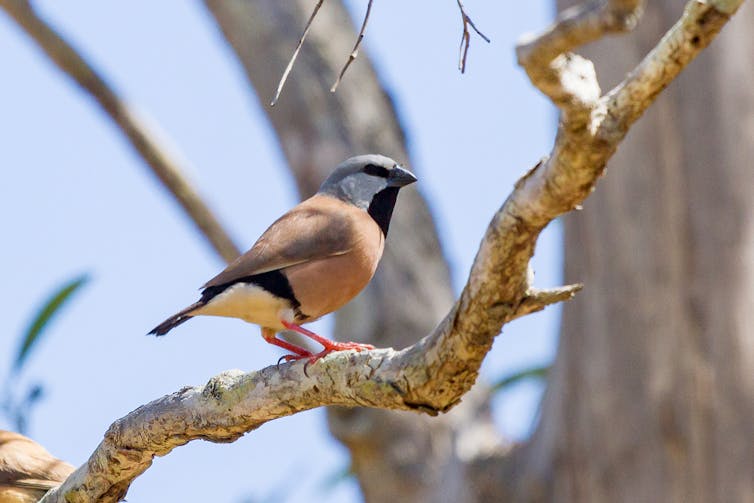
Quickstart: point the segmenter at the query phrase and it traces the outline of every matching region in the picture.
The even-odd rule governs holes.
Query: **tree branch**
[[[687,5],[681,20],[669,30],[659,43],[629,75],[626,80],[605,96],[599,98],[599,87],[591,61],[572,54],[559,53],[574,48],[577,43],[592,41],[600,29],[606,34],[613,24],[605,23],[597,30],[594,19],[613,19],[614,15],[604,16],[614,6],[622,7],[623,13],[630,4],[639,9],[639,3],[630,1],[602,3],[599,8],[577,7],[567,10],[557,23],[540,36],[523,42],[517,49],[520,64],[525,67],[533,83],[552,99],[562,112],[558,135],[551,155],[518,182],[521,187],[511,197],[519,195],[523,201],[541,200],[543,204],[529,207],[525,219],[540,225],[561,214],[576,208],[593,189],[607,162],[628,130],[667,85],[715,36],[744,0],[691,0]]]
[[[624,32],[633,29],[643,11],[644,0],[603,0],[596,2],[588,2],[573,7],[562,12],[551,27],[535,37],[525,37],[519,44],[516,49],[519,64],[524,68],[532,82],[559,107],[564,114],[572,113],[585,122],[588,118],[588,113],[596,104],[600,91],[592,63],[568,52],[578,47],[596,40],[609,33]]]
[[[366,28],[370,15],[373,3],[373,0],[368,0],[367,8],[357,39],[351,52],[346,62],[340,72],[336,80],[330,89],[330,92],[335,92],[348,68],[358,55],[358,49],[364,37]]]
[[[459,59],[458,68],[462,74],[465,73],[466,64],[471,35],[469,28],[470,26],[485,42],[490,43],[490,39],[480,31],[467,13],[461,0],[457,0],[457,4],[461,15],[462,23],[462,35],[459,47]]]
[[[531,288],[521,301],[514,314],[511,316],[511,320],[542,310],[549,305],[569,300],[575,296],[575,294],[583,288],[583,284],[574,284],[561,287],[549,289],[541,289]]]
[[[65,483],[42,500],[46,502],[118,501],[124,497],[131,482],[151,465],[154,456],[165,456],[176,447],[197,439],[219,442],[231,442],[268,421],[324,405],[377,407],[385,409],[416,411],[436,415],[453,407],[474,382],[480,361],[488,349],[469,346],[459,347],[460,334],[453,328],[454,318],[450,315],[433,334],[406,350],[381,349],[364,352],[341,352],[332,354],[305,369],[305,362],[285,364],[247,373],[232,369],[214,377],[204,386],[188,387],[140,407],[111,425],[101,442],[86,464],[77,469]],[[491,307],[503,323],[553,301],[570,297],[577,287],[566,287],[546,294],[532,294],[529,301],[509,310]],[[472,298],[465,311],[474,314],[489,308],[483,299]],[[488,333],[490,342],[497,333]]]
[[[688,2],[681,18],[669,31],[660,42],[628,76],[605,96],[602,101],[605,118],[599,125],[598,137],[614,141],[622,139],[630,126],[638,119],[654,100],[659,93],[675,78],[696,55],[710,43],[735,12],[743,0],[716,0],[700,1]]]
[[[742,1],[703,2],[691,1],[681,20],[616,91],[594,103],[586,128],[574,129],[567,119],[563,121],[551,157],[542,161],[519,180],[514,190],[490,222],[462,294],[440,325],[429,335],[405,350],[383,349],[360,353],[337,353],[310,366],[306,376],[302,361],[246,374],[233,370],[211,379],[204,387],[185,389],[144,406],[113,424],[88,462],[76,471],[61,487],[44,497],[43,502],[115,501],[124,495],[132,480],[149,467],[154,456],[167,454],[174,448],[196,438],[219,442],[232,441],[267,421],[322,405],[364,406],[424,412],[432,415],[450,410],[473,385],[483,359],[503,324],[518,316],[572,295],[579,286],[540,292],[529,286],[528,267],[539,232],[555,217],[574,208],[587,197],[624,134],[620,132],[643,112],[668,81],[653,76],[654,63],[671,65],[673,77],[710,41]],[[615,97],[636,85],[643,94],[639,105]],[[541,47],[555,57],[541,60],[546,65],[562,56],[551,48]],[[611,122],[604,120],[609,104],[613,104]],[[546,35],[532,44],[548,44]],[[607,131],[612,123],[618,131]]]
[[[299,39],[296,47],[283,73],[279,82],[273,98],[269,106],[275,106],[279,98],[283,88],[294,65],[299,53],[308,34],[314,19],[317,15],[322,5],[324,0],[318,0],[307,22],[303,32]]]
[[[0,5],[37,44],[55,64],[93,98],[126,136],[133,147],[144,160],[166,189],[171,193],[218,254],[229,263],[241,253],[222,226],[196,190],[185,176],[177,155],[157,140],[158,135],[148,127],[148,123],[120,98],[109,83],[82,57],[78,51],[38,15],[28,0],[0,0]]]

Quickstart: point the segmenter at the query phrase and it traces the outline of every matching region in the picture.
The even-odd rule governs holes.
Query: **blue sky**
[[[223,266],[116,129],[90,99],[69,82],[4,15],[0,13],[0,205],[4,234],[0,255],[4,288],[0,290],[0,377],[6,373],[21,333],[38,303],[59,283],[84,271],[92,275],[91,283],[60,317],[30,360],[21,382],[43,381],[48,393],[30,423],[30,434],[55,454],[78,465],[85,461],[111,422],[144,403],[189,384],[201,384],[225,369],[255,370],[275,362],[281,353],[261,340],[257,328],[236,320],[196,319],[160,340],[143,336],[153,325],[195,298],[199,286]],[[514,62],[514,41],[523,33],[543,28],[550,16],[550,2],[466,2],[466,8],[493,44],[473,38],[465,76],[456,71],[460,21],[455,1],[439,2],[375,2],[365,45],[396,102],[407,131],[420,189],[429,198],[452,268],[456,292],[462,286],[488,221],[522,173],[549,151],[554,131],[554,113]],[[121,2],[35,1],[37,8],[103,72],[125,98],[151,117],[190,166],[189,174],[238,243],[249,246],[273,219],[295,203],[295,192],[278,147],[237,62],[201,3],[174,0]],[[356,485],[347,482],[326,493],[321,482],[347,465],[347,453],[327,435],[323,409],[272,422],[231,445],[194,442],[161,459],[132,485],[128,501],[257,501],[283,487],[289,501],[359,501]],[[526,366],[548,362],[554,356],[558,307],[507,325],[482,368],[488,380]],[[496,417],[504,434],[518,439],[527,435],[542,387],[531,383],[521,385],[495,399]],[[538,286],[556,286],[560,279],[560,229],[556,223],[543,234],[534,263]],[[361,16],[366,3],[350,1],[356,16]],[[314,327],[326,335],[331,329],[327,319]]]

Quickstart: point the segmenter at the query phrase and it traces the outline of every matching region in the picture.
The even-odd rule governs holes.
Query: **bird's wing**
[[[328,196],[316,195],[297,206],[273,223],[263,234],[250,250],[230,264],[226,269],[206,283],[202,288],[206,288],[228,284],[248,276],[281,269],[310,261],[347,253],[354,247],[354,239],[359,236],[354,230],[355,221],[354,214],[363,210]]]
[[[12,486],[21,488],[47,490],[63,482],[74,470],[73,466],[52,456],[40,445],[25,436],[12,432],[0,430],[0,485]]]
[[[31,489],[45,491],[45,492],[57,486],[61,485],[62,481],[55,481],[36,479],[18,479],[13,482],[13,486],[20,488],[27,489]]]

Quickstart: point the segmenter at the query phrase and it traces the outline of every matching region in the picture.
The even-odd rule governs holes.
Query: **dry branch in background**
[[[291,57],[285,69],[279,82],[274,96],[269,106],[275,106],[296,60],[311,27],[313,21],[322,5],[324,0],[318,0],[307,22],[303,32]]]
[[[504,323],[516,317],[572,295],[578,285],[552,291],[533,290],[526,271],[539,233],[553,218],[576,207],[591,192],[606,163],[629,128],[665,86],[712,40],[743,0],[695,1],[688,2],[684,15],[634,71],[608,94],[602,97],[590,61],[564,52],[613,29],[611,23],[595,23],[593,14],[585,13],[563,18],[544,35],[519,47],[519,59],[535,85],[555,102],[562,114],[558,137],[550,156],[523,176],[490,223],[461,296],[440,325],[432,333],[401,352],[390,349],[332,355],[309,367],[309,376],[304,375],[302,362],[267,368],[257,372],[230,371],[213,378],[203,387],[187,388],[145,405],[113,424],[94,453],[61,487],[44,497],[43,502],[115,501],[124,495],[131,481],[150,466],[153,458],[197,438],[221,442],[233,440],[270,420],[322,405],[366,406],[437,414],[453,407],[475,382],[481,362]],[[52,49],[63,41],[36,17],[26,1],[0,0],[0,4],[32,35],[64,70],[68,61]],[[613,1],[599,7],[600,12],[637,14],[639,2]],[[84,61],[63,42],[66,58],[73,55],[77,64]],[[100,104],[121,105],[112,93]],[[119,115],[124,127],[133,125]]]
[[[334,83],[330,89],[330,92],[335,92],[345,73],[351,64],[356,58],[358,54],[358,49],[363,39],[373,4],[373,0],[369,0],[367,6],[366,12],[356,41],[352,50],[347,60]]]
[[[114,89],[94,67],[82,57],[78,51],[38,15],[28,0],[0,0],[0,5],[37,44],[56,65],[94,99],[128,139],[132,146],[144,160],[164,186],[178,202],[209,243],[226,262],[230,262],[241,253],[220,223],[184,174],[185,170],[181,165],[180,155],[175,155],[174,149],[160,143],[157,134],[139,114],[119,97]]]
[[[461,0],[456,0],[461,15],[462,23],[462,35],[459,50],[459,60],[458,67],[461,73],[465,73],[466,63],[470,42],[471,35],[469,26],[488,44],[491,40],[479,30],[467,13]],[[318,0],[306,24],[303,32],[279,82],[270,106],[275,106],[285,85],[314,19],[317,15],[322,5],[324,0]],[[335,92],[347,70],[357,57],[359,47],[364,37],[374,0],[368,0],[367,7],[356,42],[338,76],[329,91]]]
[[[461,15],[462,23],[462,35],[459,47],[459,59],[458,68],[461,73],[465,73],[467,57],[470,44],[470,40],[471,34],[469,28],[470,26],[485,42],[490,43],[490,39],[479,30],[466,12],[465,8],[461,0],[457,0],[457,4]]]

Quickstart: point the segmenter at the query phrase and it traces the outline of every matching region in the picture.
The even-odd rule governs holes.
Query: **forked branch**
[[[467,13],[461,0],[457,0],[462,22],[462,35],[459,50],[459,70],[464,74],[470,42],[471,33],[469,27],[484,40],[489,43],[490,39],[479,30]],[[299,53],[308,34],[312,24],[320,9],[324,0],[318,0],[306,24],[303,32],[278,84],[276,91],[270,105],[275,106],[288,79]],[[374,0],[368,0],[367,7],[356,42],[338,76],[330,89],[331,92],[335,92],[348,69],[358,56],[358,50],[363,40]]]
[[[462,35],[459,47],[459,60],[458,67],[461,73],[465,73],[467,57],[470,43],[471,34],[469,28],[473,29],[485,42],[490,43],[490,39],[477,28],[473,21],[467,13],[461,0],[457,0],[457,4],[461,15],[462,23]]]

